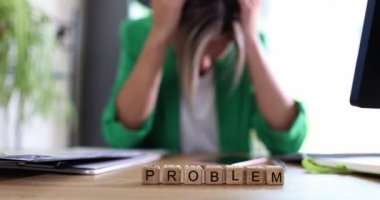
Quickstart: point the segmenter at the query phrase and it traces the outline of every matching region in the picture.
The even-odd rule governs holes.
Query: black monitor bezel
[[[351,105],[360,107],[365,108],[380,108],[380,101],[378,101],[379,97],[374,96],[378,94],[374,91],[375,86],[367,84],[366,78],[368,78],[370,60],[369,55],[368,49],[370,48],[370,44],[373,36],[373,24],[375,21],[375,14],[379,15],[380,13],[376,13],[377,0],[368,0],[361,41],[359,51],[353,83],[351,93],[350,101]],[[379,84],[380,86],[380,79]]]

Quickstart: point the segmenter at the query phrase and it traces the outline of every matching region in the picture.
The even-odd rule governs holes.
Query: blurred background
[[[128,19],[134,20],[150,14],[149,9],[136,0],[0,0],[0,148],[47,149],[65,148],[72,146],[106,146],[101,134],[101,114],[107,102],[117,69],[119,53],[119,29],[122,21]],[[366,6],[366,0],[264,0],[260,22],[260,28],[267,36],[268,45],[267,49],[268,59],[283,88],[295,98],[305,103],[307,108],[310,131],[302,151],[307,152],[380,152],[380,124],[380,110],[361,109],[350,106],[349,99]],[[266,151],[260,144],[255,146],[258,152]]]

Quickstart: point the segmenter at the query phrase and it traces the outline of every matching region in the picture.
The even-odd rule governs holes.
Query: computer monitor
[[[367,8],[362,35],[358,58],[355,72],[350,101],[352,105],[364,108],[380,108],[380,4],[379,0],[368,0]]]

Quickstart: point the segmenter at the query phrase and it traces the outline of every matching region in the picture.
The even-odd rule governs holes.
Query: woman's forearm
[[[246,43],[247,45],[247,52],[250,75],[254,86],[256,94],[255,97],[258,104],[260,110],[264,116],[272,127],[277,130],[288,130],[291,126],[293,122],[296,117],[298,112],[295,101],[284,93],[281,88],[276,81],[267,64],[264,58],[263,54],[259,45],[260,41],[259,37],[252,37],[247,39]]]
[[[117,99],[117,107],[120,121],[129,129],[139,129],[143,123],[147,120],[154,110],[159,92],[163,71],[163,66],[169,42],[172,38],[177,28],[180,18],[185,0],[178,0],[174,1],[170,0],[151,0],[153,19],[154,17],[152,29],[137,63],[134,70],[122,89]]]
[[[265,62],[263,54],[260,48],[260,40],[257,33],[257,25],[261,2],[261,0],[239,0],[241,11],[241,21],[246,41],[247,55],[250,74],[256,93],[256,100],[260,110],[269,123],[274,129],[281,130],[288,130],[298,113],[295,101],[286,95],[280,88],[273,76],[266,62]]]
[[[152,113],[155,107],[161,82],[163,71],[163,65],[168,45],[168,41],[162,39],[156,35],[154,31],[152,31],[145,45],[142,53],[131,75],[123,87],[117,99],[117,107],[119,120],[129,129],[138,129],[149,117]]]

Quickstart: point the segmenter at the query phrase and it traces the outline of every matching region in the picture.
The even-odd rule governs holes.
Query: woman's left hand
[[[255,99],[263,115],[272,128],[281,131],[288,131],[298,114],[298,109],[295,101],[286,94],[282,89],[272,73],[265,59],[261,49],[258,31],[258,21],[260,5],[261,0],[238,0],[241,8],[241,23],[245,36],[245,40],[247,55],[247,59],[249,67],[250,75],[255,91]]]
[[[240,5],[241,11],[241,22],[243,30],[246,35],[246,37],[255,37],[257,32],[257,24],[259,13],[259,9],[261,4],[261,0],[238,0]]]

